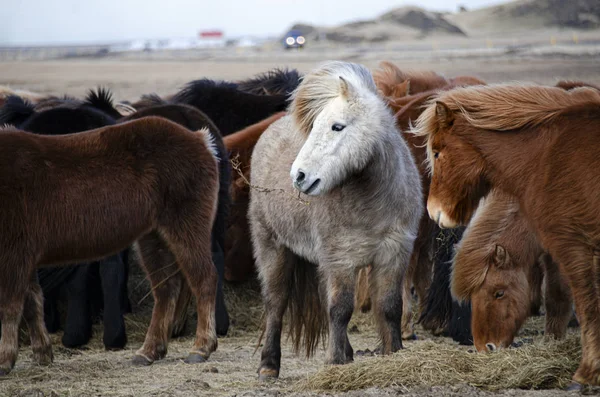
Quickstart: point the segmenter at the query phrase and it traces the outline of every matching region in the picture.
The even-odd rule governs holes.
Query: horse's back
[[[120,251],[138,238],[156,227],[165,209],[176,207],[174,200],[183,202],[199,200],[203,189],[218,188],[210,183],[217,179],[216,160],[207,148],[206,138],[166,120],[154,117],[70,135],[54,136],[41,136],[24,132],[7,132],[0,134],[0,184],[4,187],[0,195],[3,205],[0,217],[4,224],[15,225],[5,238],[27,231],[33,250],[38,252],[42,263],[58,263],[65,258],[72,260],[86,260],[94,252],[102,252],[102,256]]]

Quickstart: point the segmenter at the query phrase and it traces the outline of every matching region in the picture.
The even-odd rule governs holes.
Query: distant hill
[[[456,14],[446,15],[446,19],[459,26],[468,34],[491,32],[498,32],[511,30],[516,31],[549,28],[594,29],[600,28],[600,0],[518,0],[499,5]]]
[[[376,42],[399,39],[414,38],[420,38],[439,33],[461,35],[465,34],[461,29],[445,19],[442,13],[432,12],[416,7],[403,7],[388,12],[373,20],[354,21],[334,28],[325,28],[304,24],[297,24],[290,28],[300,30],[309,39],[323,38],[331,41],[351,43],[358,42]]]
[[[417,7],[403,7],[392,10],[374,19],[356,21],[332,28],[327,28],[304,24],[296,24],[291,28],[300,30],[310,40],[325,39],[329,41],[349,43],[368,42],[379,42],[393,40],[418,39],[437,35],[456,36],[477,36],[482,34],[514,32],[547,28],[594,29],[600,28],[600,0],[518,0],[496,6],[455,13],[442,13],[430,11]]]

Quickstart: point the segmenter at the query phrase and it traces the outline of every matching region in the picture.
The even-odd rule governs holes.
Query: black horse
[[[302,76],[296,69],[282,69],[276,68],[237,83],[238,90],[257,95],[291,95],[300,83]]]
[[[174,103],[190,105],[201,111],[212,120],[219,129],[222,136],[226,136],[258,122],[278,112],[283,111],[287,108],[289,95],[285,94],[271,95],[258,95],[242,91],[238,87],[238,83],[202,79],[190,82],[180,91],[168,100],[162,99],[153,94],[142,96],[141,100],[131,105],[139,110],[145,107],[159,104]]]
[[[432,282],[427,293],[426,306],[418,321],[424,328],[435,332],[440,330],[442,335],[448,336],[462,345],[473,345],[473,340],[471,329],[471,307],[469,302],[461,304],[452,298],[450,288],[451,266],[455,246],[460,240],[465,229],[463,226],[455,229],[442,229],[434,245],[434,266]]]

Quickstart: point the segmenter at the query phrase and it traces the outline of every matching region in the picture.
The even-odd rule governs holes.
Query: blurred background
[[[304,72],[326,59],[351,60],[374,68],[381,60],[389,60],[406,69],[427,69],[441,73],[477,75],[488,82],[519,80],[553,83],[558,79],[578,79],[598,83],[600,79],[600,0],[463,0],[459,1],[427,0],[412,1],[368,0],[323,1],[319,0],[171,0],[167,2],[151,0],[90,0],[85,2],[72,0],[22,0],[3,3],[3,22],[0,26],[0,84],[47,93],[81,95],[89,88],[101,84],[113,89],[118,99],[132,100],[144,93],[155,92],[161,95],[171,93],[190,80],[205,77],[221,79],[241,79],[274,67],[294,67]]]

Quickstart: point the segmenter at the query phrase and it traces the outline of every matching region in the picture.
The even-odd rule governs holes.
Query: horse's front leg
[[[582,359],[578,368],[573,377],[574,381],[583,384],[600,385],[600,303],[598,299],[596,273],[593,268],[593,259],[586,247],[582,247],[578,250],[576,245],[569,240],[569,244],[553,249],[549,248],[552,255],[559,263],[564,264],[564,269],[569,282],[574,299],[581,329],[582,353]],[[566,250],[564,247],[572,248]]]
[[[353,351],[348,338],[347,331],[348,324],[351,318],[354,308],[354,291],[356,283],[356,273],[353,268],[344,267],[332,269],[325,266],[323,267],[327,283],[327,296],[329,320],[329,339],[326,357],[326,364],[344,364],[353,360]]]
[[[266,326],[264,344],[262,349],[260,366],[258,370],[259,380],[263,381],[279,377],[281,361],[281,338],[283,319],[288,303],[290,280],[292,276],[290,266],[286,263],[286,259],[290,254],[286,255],[286,249],[272,241],[262,227],[256,226],[254,230],[256,249],[256,262],[261,282],[262,295],[265,307]]]
[[[22,316],[25,298],[27,293],[27,283],[26,278],[19,274],[15,274],[10,286],[5,285],[0,290],[0,320],[1,326],[0,349],[0,376],[4,376],[10,373],[15,364],[18,354],[18,342],[19,326]]]
[[[572,298],[571,293],[565,279],[561,274],[558,264],[548,255],[544,254],[541,262],[545,269],[546,282],[545,289],[545,304],[546,308],[545,331],[546,337],[552,337],[558,339],[563,339],[566,334],[568,324],[572,316]]]
[[[376,321],[381,341],[381,354],[389,354],[402,349],[402,335],[400,326],[402,318],[403,308],[403,288],[405,272],[405,266],[399,261],[395,260],[384,266],[379,265],[374,266],[372,280],[373,290],[372,294],[373,298],[373,304]]]
[[[124,348],[127,342],[127,338],[123,314],[125,311],[123,304],[127,298],[126,275],[125,265],[120,254],[117,254],[101,260],[99,266],[99,271],[101,279],[104,303],[104,313],[103,317],[104,331],[103,342],[107,350],[115,350]]]
[[[67,281],[67,285],[68,297],[66,322],[62,342],[65,347],[74,348],[80,347],[88,343],[92,335],[92,320],[90,312],[90,298],[89,293],[90,281],[95,268],[93,263],[85,263],[87,264],[74,265],[76,268]]]
[[[51,340],[44,322],[44,314],[42,290],[37,279],[35,272],[31,280],[25,301],[23,317],[27,324],[29,331],[34,362],[40,365],[48,365],[52,363],[53,357]]]
[[[218,275],[217,295],[215,312],[216,324],[216,331],[218,336],[226,336],[229,328],[230,321],[229,316],[225,302],[225,299],[223,289],[223,283],[225,268],[225,255],[222,246],[212,238],[212,251],[213,259]]]

